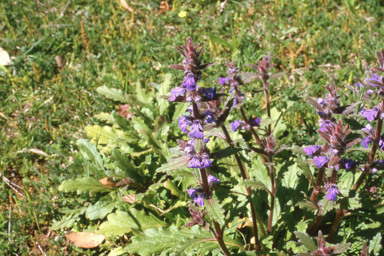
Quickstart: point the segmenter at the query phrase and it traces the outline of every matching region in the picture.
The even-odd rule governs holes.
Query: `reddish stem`
[[[319,194],[319,190],[323,179],[324,173],[324,168],[320,168],[319,171],[316,184],[315,183],[314,189],[310,198],[310,201],[314,202],[318,194]]]
[[[338,230],[340,223],[342,219],[347,212],[347,210],[345,209],[338,209],[336,213],[336,217],[331,229],[331,230],[326,240],[328,242],[332,241],[332,240],[334,236]]]

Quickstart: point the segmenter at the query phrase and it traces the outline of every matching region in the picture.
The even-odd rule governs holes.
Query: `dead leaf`
[[[133,12],[133,10],[128,4],[125,0],[120,0],[121,5],[126,9],[131,12]]]
[[[59,68],[63,68],[66,63],[66,60],[64,56],[55,56],[55,59],[57,64]]]
[[[68,242],[73,243],[75,246],[83,248],[94,248],[98,246],[103,242],[105,238],[103,235],[91,233],[89,232],[81,232],[75,233],[77,232],[67,232],[65,235]]]
[[[3,49],[0,47],[0,65],[6,66],[10,64],[11,62],[10,56],[9,56],[8,52],[7,52]]]
[[[99,180],[100,183],[107,188],[116,188],[117,186],[115,182],[111,179],[107,177],[104,178]]]
[[[48,156],[48,154],[43,151],[39,149],[27,149],[25,148],[19,151],[16,152],[19,153],[33,153],[38,154],[44,156]]]
[[[135,201],[135,196],[136,195],[132,194],[127,196],[122,196],[122,199],[126,202],[130,203],[131,204],[135,203],[136,199]]]

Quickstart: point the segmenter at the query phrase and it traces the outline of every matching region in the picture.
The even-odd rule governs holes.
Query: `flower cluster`
[[[209,196],[208,195],[203,189],[199,188],[190,188],[192,189],[187,189],[187,191],[190,196],[196,204],[201,205],[199,206],[204,207],[204,198],[206,198],[206,200]],[[220,182],[220,180],[212,175],[209,175],[208,178],[208,184],[210,188],[214,183],[216,184]]]

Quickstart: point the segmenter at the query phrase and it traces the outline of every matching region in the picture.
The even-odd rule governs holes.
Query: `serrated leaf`
[[[107,188],[97,180],[93,178],[80,178],[82,179],[72,180],[66,180],[60,185],[58,189],[59,191],[70,192],[75,192],[75,190],[78,194],[83,193],[94,192],[92,193],[103,192],[108,192],[113,191],[113,189]]]
[[[377,233],[370,242],[369,245],[369,253],[373,252],[375,256],[379,255],[379,253],[382,247],[381,242],[382,238],[381,233]]]
[[[271,182],[269,176],[268,171],[263,162],[261,157],[259,155],[256,160],[254,157],[252,160],[252,168],[251,168],[249,173],[251,177],[252,177],[259,181],[263,182],[270,192],[271,190]]]
[[[207,213],[210,217],[212,219],[219,223],[220,225],[224,225],[225,224],[224,215],[224,210],[220,204],[219,203],[217,199],[213,198],[209,199],[204,199],[204,205],[206,209]]]
[[[244,186],[249,187],[256,190],[265,190],[269,192],[270,194],[270,192],[264,183],[260,181],[254,180],[244,180],[239,183]]]
[[[234,50],[233,46],[227,41],[224,39],[210,33],[206,33],[207,35],[210,39],[210,40],[223,46],[227,47],[232,51]]]
[[[243,149],[239,148],[235,148],[227,147],[227,148],[210,153],[210,158],[218,159],[221,158],[227,157],[231,155],[235,154],[241,151]]]
[[[153,105],[148,103],[143,102],[137,99],[135,96],[131,95],[124,95],[122,91],[120,89],[110,88],[104,85],[96,89],[96,91],[100,94],[101,94],[110,99],[124,103],[128,103],[130,105],[135,105],[149,108],[153,108]]]
[[[295,231],[294,233],[299,240],[298,241],[308,249],[308,251],[312,252],[318,249],[317,248],[317,247],[313,240],[308,234],[300,232]]]
[[[114,202],[101,200],[92,205],[89,205],[85,213],[85,217],[90,220],[102,219],[110,213],[115,207],[116,202]]]
[[[166,74],[164,74],[163,79],[164,79],[160,86],[159,93],[160,95],[164,95],[168,93],[170,89],[169,89],[171,82],[172,74],[168,73]],[[168,109],[169,104],[166,100],[160,99],[158,99],[158,103],[160,112],[161,115],[168,114],[167,107]],[[187,105],[185,104],[177,104],[180,105]]]
[[[98,125],[93,125],[95,126],[86,126],[84,129],[89,137],[90,137],[99,144],[103,145],[108,144],[114,144],[120,142],[131,142],[136,141],[139,137],[136,135],[128,134],[131,136],[124,136],[124,132],[120,130],[107,126],[102,127]]]
[[[155,171],[157,172],[161,172],[168,173],[174,170],[177,170],[187,165],[189,161],[190,161],[188,156],[183,156],[179,157],[174,157],[168,160],[168,162],[164,164],[159,168]]]
[[[147,214],[142,210],[140,211],[132,208],[127,212],[119,211],[119,210],[115,213],[109,214],[107,218],[109,220],[101,224],[99,229],[96,233],[102,234],[108,237],[120,236],[130,232],[132,228],[142,231],[147,230],[145,229],[156,227],[160,227],[164,226],[164,222],[159,219],[151,214]]]
[[[83,139],[79,139],[76,143],[79,148],[83,154],[84,157],[91,160],[95,163],[97,167],[104,171],[105,171],[103,162],[102,158],[95,145],[94,145],[90,142]]]
[[[297,206],[301,209],[306,209],[310,211],[313,211],[318,210],[318,206],[314,203],[310,201],[306,200],[302,200],[304,201],[301,201],[297,203],[296,202],[296,206]]]
[[[339,254],[346,253],[348,250],[351,244],[349,243],[339,243],[341,244],[337,244],[336,243],[335,248],[334,254]]]
[[[220,248],[216,240],[209,231],[202,230],[198,225],[190,229],[179,229],[174,226],[169,227],[171,228],[149,229],[145,231],[145,237],[132,237],[132,243],[125,247],[125,252],[136,253],[143,256],[152,255],[166,256],[167,255],[204,255]],[[240,249],[243,245],[236,241],[225,236],[224,241],[228,248],[233,248]]]
[[[130,160],[128,156],[123,154],[118,150],[113,150],[112,155],[115,160],[115,165],[120,168],[123,172],[125,177],[128,178],[128,177],[132,179],[134,181],[138,183],[142,183],[143,179],[139,172],[139,171]]]
[[[120,255],[125,254],[124,248],[123,247],[119,247],[117,248],[112,250],[107,256],[116,256]]]

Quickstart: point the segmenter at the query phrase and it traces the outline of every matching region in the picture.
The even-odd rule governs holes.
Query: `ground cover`
[[[108,214],[124,214],[114,209],[126,209],[115,205],[104,212],[95,214],[85,208],[90,204],[97,213],[104,195],[83,193],[66,193],[58,188],[67,180],[91,177],[101,179],[106,177],[105,169],[112,169],[117,154],[101,140],[96,130],[107,125],[124,127],[139,143],[129,142],[129,146],[119,148],[134,157],[133,162],[145,176],[143,187],[147,187],[158,182],[162,176],[153,173],[159,163],[164,163],[169,151],[161,148],[154,150],[148,139],[133,136],[144,125],[137,120],[135,130],[117,116],[118,106],[125,103],[106,98],[108,88],[117,88],[124,94],[131,94],[141,102],[159,107],[145,113],[144,122],[149,130],[156,130],[156,137],[172,146],[176,146],[176,140],[182,136],[176,125],[162,126],[161,114],[167,120],[178,117],[170,114],[176,110],[156,99],[161,93],[168,94],[172,83],[182,82],[181,74],[169,69],[168,65],[182,62],[182,57],[172,46],[184,44],[187,35],[207,45],[202,62],[214,61],[220,64],[204,73],[204,85],[212,87],[219,76],[226,76],[225,58],[236,61],[242,71],[252,71],[246,64],[255,62],[268,52],[272,53],[277,72],[286,71],[288,75],[274,82],[271,88],[272,105],[285,114],[281,117],[285,121],[284,140],[300,146],[312,144],[317,140],[316,130],[317,120],[314,109],[310,109],[304,97],[308,95],[321,97],[325,91],[324,86],[331,76],[337,85],[343,82],[354,84],[353,76],[361,77],[364,73],[364,62],[376,63],[374,50],[384,47],[381,41],[383,8],[375,1],[228,1],[224,3],[217,1],[132,1],[125,5],[118,1],[52,1],[43,2],[35,1],[5,1],[0,3],[0,22],[1,46],[12,58],[12,64],[0,68],[0,165],[2,182],[0,191],[1,215],[0,251],[10,254],[46,253],[56,255],[76,254],[99,255],[130,243],[130,235],[112,236],[98,249],[82,249],[65,243],[64,231],[94,231],[105,222]],[[160,187],[161,193],[154,195],[156,207],[150,210],[141,205],[138,209],[146,209],[157,216],[151,220],[157,224],[159,212],[164,211],[171,205],[176,208],[176,214],[159,213],[172,221],[182,220],[186,210],[178,209],[177,201],[169,188]],[[266,105],[257,89],[263,85],[256,81],[245,86],[248,100],[245,111],[259,116],[264,112]],[[91,157],[78,152],[87,148],[92,137],[105,167],[99,168]],[[352,227],[357,220],[352,218],[344,222],[344,227]],[[341,96],[342,102],[353,96],[346,91]],[[340,235],[342,240],[354,234],[345,232]],[[352,248],[360,252],[361,243]],[[133,229],[135,236],[141,231]],[[96,89],[104,86],[104,92]]]

